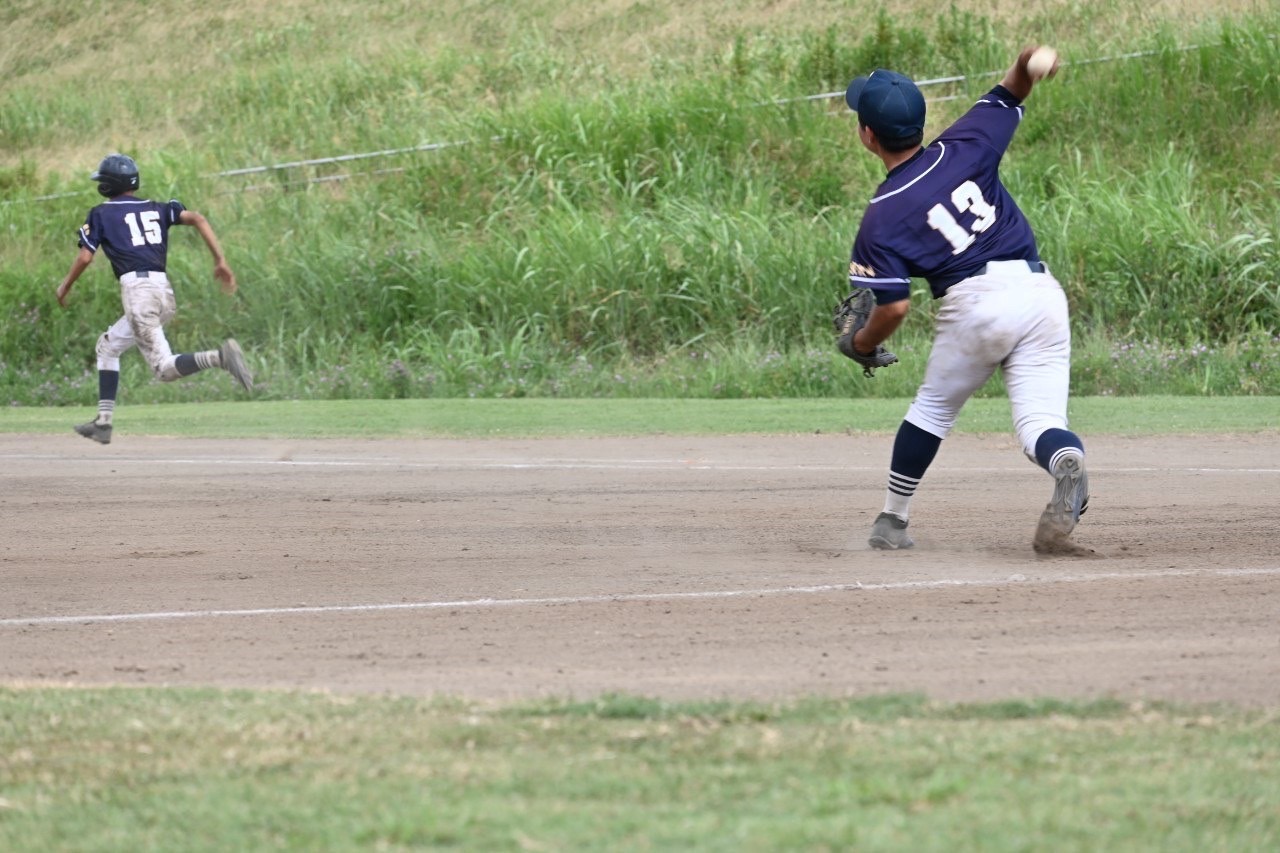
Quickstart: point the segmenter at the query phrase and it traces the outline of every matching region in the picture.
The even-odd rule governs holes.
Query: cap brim
[[[852,81],[847,88],[845,97],[846,103],[851,110],[857,112],[857,106],[860,95],[869,78],[868,76],[860,76]]]

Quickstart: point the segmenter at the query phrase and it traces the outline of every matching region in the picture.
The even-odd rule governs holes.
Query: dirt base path
[[[1036,557],[1029,540],[1052,483],[1004,437],[952,436],[913,503],[914,551],[869,551],[865,537],[882,502],[891,437],[806,436],[488,441],[210,441],[128,437],[103,448],[69,433],[65,437],[0,435],[0,683],[242,685],[505,699],[618,692],[672,698],[752,698],[918,692],[943,700],[1115,697],[1280,706],[1280,442],[1273,437],[1090,438],[1091,508],[1074,536],[1094,557]]]

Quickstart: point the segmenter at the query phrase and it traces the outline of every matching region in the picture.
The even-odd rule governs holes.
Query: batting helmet
[[[98,181],[98,192],[108,198],[138,189],[140,182],[140,175],[137,165],[133,159],[121,153],[113,153],[106,156],[100,163],[96,171],[90,176],[91,180]]]

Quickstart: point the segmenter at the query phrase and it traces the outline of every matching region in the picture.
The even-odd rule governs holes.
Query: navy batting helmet
[[[100,163],[96,171],[90,176],[91,180],[98,181],[98,192],[108,198],[138,189],[140,182],[140,175],[137,165],[133,159],[121,153],[113,153],[106,156]]]

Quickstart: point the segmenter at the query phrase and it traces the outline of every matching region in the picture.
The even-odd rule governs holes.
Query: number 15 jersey
[[[999,179],[998,166],[1021,120],[1024,107],[1002,86],[995,87],[929,145],[891,171],[868,205],[853,246],[849,275],[850,287],[871,287],[879,304],[909,298],[911,277],[927,279],[935,298],[941,297],[952,284],[981,272],[987,262],[1006,260],[1040,261],[1031,227]]]
[[[177,223],[185,207],[176,200],[163,203],[122,195],[100,204],[89,211],[84,225],[79,230],[78,245],[93,252],[103,248],[117,278],[131,272],[153,271],[166,272],[169,227]]]

